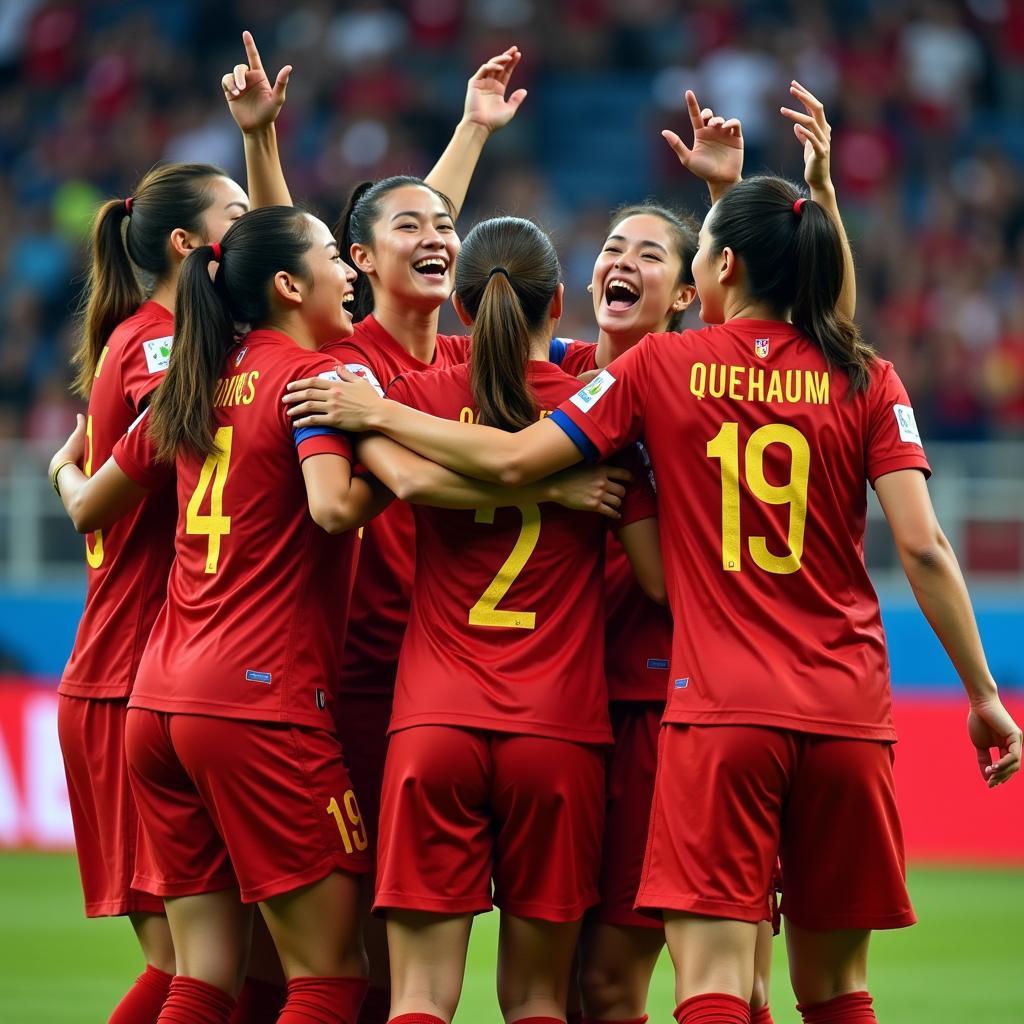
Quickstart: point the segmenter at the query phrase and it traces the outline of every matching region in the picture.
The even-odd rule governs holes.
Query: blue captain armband
[[[596,462],[601,457],[598,449],[577,424],[565,413],[556,408],[547,418],[562,429],[579,450],[586,461]]]
[[[551,339],[549,350],[549,361],[554,364],[559,366],[561,365],[568,350],[568,343],[564,338],[555,337]]]
[[[316,437],[327,436],[344,436],[344,432],[328,426],[307,426],[293,429],[294,442],[297,447],[304,442]]]

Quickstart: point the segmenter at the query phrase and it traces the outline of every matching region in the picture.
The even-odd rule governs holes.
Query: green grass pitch
[[[911,889],[921,922],[913,929],[877,935],[873,940],[871,985],[881,1024],[974,1024],[979,1021],[1019,1021],[1024,1003],[1024,939],[1020,936],[1024,910],[1024,872],[920,868],[911,872]],[[75,861],[68,855],[4,854],[0,856],[0,1020],[7,1024],[100,1024],[141,964],[128,924],[121,920],[86,921],[82,915]],[[483,915],[476,923],[458,1024],[498,1024],[500,1020],[494,996],[494,949],[497,914]],[[784,942],[777,942],[772,1000],[773,1014],[778,1024],[799,1024],[785,971]],[[670,1024],[672,1004],[671,966],[664,957],[654,982],[648,1007],[653,1024]]]

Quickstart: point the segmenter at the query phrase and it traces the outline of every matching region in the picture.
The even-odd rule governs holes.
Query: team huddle
[[[796,81],[788,89],[800,109],[781,108],[804,155],[806,189],[774,176],[742,179],[742,126],[686,97],[694,142],[663,132],[683,167],[707,183],[712,206],[702,222],[650,201],[615,212],[591,279],[597,343],[558,337],[564,297],[556,248],[536,223],[507,215],[480,221],[461,241],[454,226],[486,138],[513,118],[526,93],[507,89],[522,54],[512,46],[470,78],[463,118],[431,174],[360,184],[333,228],[292,204],[274,137],[291,67],[271,83],[246,32],[247,61],[223,77],[222,91],[243,136],[249,192],[209,164],[162,164],[97,213],[77,364],[88,413],[50,464],[51,480],[86,545],[89,591],[60,692],[59,727],[88,916],[129,916],[148,965],[109,1017],[114,1024],[450,1024],[459,1001],[473,916],[499,907],[498,1002],[507,1024],[643,1024],[653,966],[666,941],[675,967],[678,1024],[767,1024],[771,944],[783,915],[797,1009],[808,1024],[875,1021],[866,973],[870,931],[913,924],[892,775],[894,733],[885,634],[863,557],[867,483],[875,488],[917,600],[958,670],[970,702],[969,735],[986,785],[1003,784],[1020,768],[1021,732],[1000,703],[955,558],[934,517],[926,483],[930,471],[905,387],[856,329],[854,267],[829,174],[830,129],[820,102]],[[438,334],[439,309],[451,298],[466,335]],[[682,331],[683,312],[697,300],[704,328]]]

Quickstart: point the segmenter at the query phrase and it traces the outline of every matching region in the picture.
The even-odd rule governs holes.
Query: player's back
[[[167,576],[173,557],[173,537],[176,514],[173,487],[170,483],[109,527],[85,535],[88,592],[73,651],[60,683],[62,695],[112,698],[128,696],[148,634],[164,600]],[[88,477],[107,460],[116,442],[124,435],[166,370],[173,325],[171,313],[150,300],[113,330],[98,359],[89,398],[86,425],[86,448],[83,470]]]
[[[609,739],[603,666],[602,625],[602,581],[606,526],[601,517],[548,503],[473,512],[416,507],[416,562],[411,613],[399,664],[392,728],[439,723],[555,737],[581,742],[604,742]],[[464,422],[477,421],[479,414],[471,395],[468,364],[447,370],[401,376],[389,390],[389,397],[432,414]],[[529,362],[528,377],[541,417],[575,391],[579,383],[548,362]]]
[[[352,535],[330,536],[309,515],[300,459],[316,452],[318,440],[339,447],[336,431],[293,431],[280,399],[289,381],[329,370],[334,361],[300,348],[290,338],[273,331],[254,331],[230,354],[214,393],[214,452],[205,458],[182,452],[176,460],[179,511],[175,562],[168,586],[168,603],[156,625],[139,674],[134,704],[160,709],[332,727],[327,707],[337,686],[348,589],[340,584],[351,576]]]

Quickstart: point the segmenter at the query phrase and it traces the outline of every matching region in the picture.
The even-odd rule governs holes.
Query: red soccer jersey
[[[929,471],[906,393],[890,362],[875,360],[868,391],[848,398],[846,376],[829,372],[819,348],[787,323],[740,319],[698,331],[647,336],[558,409],[552,417],[583,448],[605,455],[644,435],[658,481],[661,540],[674,626],[667,722],[762,725],[859,738],[894,740],[887,654],[878,603],[863,561],[867,482],[891,471],[912,468]]]
[[[444,724],[553,737],[578,742],[600,743],[610,741],[601,644],[594,642],[594,625],[603,621],[603,563],[606,523],[598,514],[575,512],[549,503],[475,512],[416,507],[416,558],[411,611],[398,669],[391,731],[424,724]],[[390,398],[440,417],[465,422],[478,419],[469,384],[469,367],[465,364],[438,373],[402,375],[387,391]],[[550,410],[576,390],[577,382],[546,361],[529,363],[528,377],[539,408]],[[623,511],[623,524],[656,514],[651,491],[635,486]]]
[[[416,545],[413,512],[408,505],[397,500],[362,530],[343,664],[342,687],[345,693],[389,694],[393,691],[399,653],[408,619]],[[325,347],[323,351],[383,390],[402,372],[443,369],[467,361],[469,341],[468,337],[437,335],[433,363],[424,363],[410,354],[370,315],[355,325],[353,336]]]
[[[668,607],[653,602],[639,586],[625,552],[613,537],[609,535],[605,574],[606,599],[605,668],[610,701],[665,701],[669,675],[669,658],[672,641],[672,618]],[[550,359],[573,377],[597,369],[595,344],[554,338],[551,343]]]
[[[289,381],[331,370],[336,361],[298,347],[289,337],[271,330],[252,331],[229,355],[214,395],[214,426],[218,452],[204,459],[190,454],[179,455],[174,466],[156,463],[145,428],[133,430],[115,448],[114,457],[126,474],[148,488],[176,470],[179,513],[175,542],[176,557],[167,586],[167,600],[155,624],[138,671],[130,707],[294,724],[333,729],[332,702],[336,694],[348,594],[338,581],[350,578],[354,533],[331,537],[310,518],[300,462],[311,455],[329,453],[353,460],[347,437],[325,427],[293,430],[281,398]]]
[[[139,507],[107,529],[86,535],[87,589],[85,604],[73,649],[58,690],[66,696],[101,698],[125,698],[130,692],[148,635],[165,598],[167,577],[173,557],[173,538],[176,513],[172,486],[150,495]],[[155,302],[147,301],[111,333],[98,361],[88,405],[84,472],[89,475],[104,463],[166,371],[173,330],[172,314]]]

